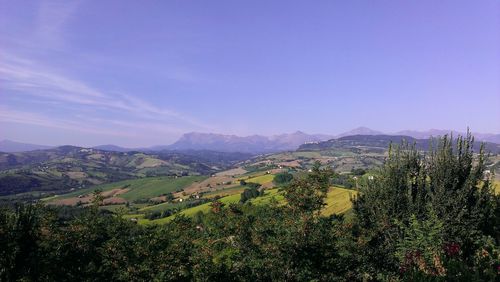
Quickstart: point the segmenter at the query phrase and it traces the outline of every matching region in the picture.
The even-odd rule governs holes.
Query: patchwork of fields
[[[150,177],[116,182],[73,191],[69,193],[44,199],[45,203],[53,205],[89,205],[93,199],[93,193],[96,189],[101,191],[101,195],[104,199],[104,205],[100,208],[115,212],[125,212],[124,218],[136,219],[139,224],[161,224],[169,221],[178,215],[193,216],[200,212],[205,213],[211,211],[211,202],[216,198],[226,205],[240,202],[241,194],[247,187],[241,181],[260,184],[265,189],[263,195],[249,200],[253,205],[267,205],[273,202],[284,205],[285,201],[282,191],[274,187],[273,179],[276,173],[284,171],[286,167],[291,168],[297,167],[298,161],[291,162],[287,159],[291,156],[285,154],[283,158],[277,159],[276,162],[265,161],[247,169],[239,167],[217,173],[211,176],[157,177]],[[332,187],[328,194],[325,207],[322,213],[326,215],[347,212],[351,206],[351,199],[356,192],[338,187]],[[296,152],[292,157],[318,157],[319,153]],[[160,217],[151,217],[152,213]]]
[[[83,204],[90,202],[92,193],[96,190],[102,191],[102,195],[105,199],[112,198],[120,198],[125,202],[149,199],[180,190],[193,183],[201,181],[208,177],[200,176],[170,177],[165,176],[163,177],[152,177],[137,179],[121,181],[107,184],[99,185],[89,188],[83,189],[79,189],[70,193],[45,199],[46,203],[51,204],[76,205],[79,201]]]
[[[282,192],[274,186],[273,180],[276,173],[283,171],[291,171],[297,176],[307,173],[305,169],[297,169],[297,164],[304,165],[303,158],[322,158],[325,164],[332,160],[332,156],[324,156],[317,152],[297,152],[274,155],[272,159],[257,162],[245,167],[238,167],[209,176],[159,177],[150,177],[121,181],[77,190],[67,194],[44,199],[45,203],[55,205],[88,205],[92,200],[92,192],[98,188],[104,198],[104,204],[103,208],[111,211],[126,210],[125,218],[134,218],[141,224],[161,224],[172,220],[175,216],[180,215],[191,217],[200,212],[205,213],[210,211],[212,201],[216,198],[226,205],[240,202],[242,192],[247,188],[241,181],[243,180],[247,183],[259,183],[264,189],[264,195],[248,200],[252,205],[267,205],[273,202],[280,204],[285,204],[285,200]],[[347,213],[352,209],[352,199],[357,196],[357,191],[336,186],[330,188],[325,201],[325,206],[321,212],[324,216]],[[495,180],[494,185],[496,193],[500,194],[500,181]],[[155,213],[162,216],[156,217],[149,217]],[[292,163],[291,157],[296,158]]]
[[[352,206],[351,199],[357,195],[356,191],[339,187],[331,187],[327,195],[325,202],[326,206],[322,209],[322,215],[327,216],[334,214],[341,214],[350,210]],[[278,189],[272,189],[266,190],[262,196],[249,200],[254,205],[267,205],[275,201],[279,204],[285,204],[285,199],[282,192]],[[200,212],[205,213],[209,212],[211,208],[211,203],[206,203],[199,206],[183,210],[178,214],[190,217]],[[227,196],[220,199],[220,202],[226,205],[239,202],[241,198],[240,194],[234,194],[236,195]],[[173,219],[176,215],[172,215],[172,216],[156,220],[149,221],[147,220],[140,220],[139,223],[144,224],[162,224],[168,222]]]

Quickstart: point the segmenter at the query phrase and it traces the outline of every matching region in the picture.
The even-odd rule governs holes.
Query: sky
[[[465,131],[467,127],[476,132],[500,133],[500,1],[421,0],[415,1],[330,0],[326,1],[89,1],[10,1],[0,0],[0,139],[50,145],[70,144],[88,146],[111,144],[126,146],[145,146],[172,143],[184,133],[192,131],[242,135],[270,135],[300,130],[309,133],[337,134],[362,125],[381,131],[443,129]]]

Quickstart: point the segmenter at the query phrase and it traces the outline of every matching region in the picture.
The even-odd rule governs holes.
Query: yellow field
[[[332,187],[328,193],[325,202],[327,204],[322,211],[322,215],[328,216],[334,214],[339,214],[344,213],[351,209],[352,205],[351,198],[357,196],[357,191],[347,189],[338,187]]]
[[[244,180],[247,182],[257,183],[262,185],[268,183],[272,182],[274,178],[274,175],[272,174],[268,174],[264,175],[251,178]]]
[[[190,217],[194,216],[196,213],[201,212],[205,213],[211,210],[211,202],[209,202],[201,205],[183,210],[176,214],[171,216],[151,221],[145,221],[143,222],[139,221],[139,224],[163,224],[169,222],[173,219],[178,215],[182,215]],[[234,194],[236,195],[227,196],[220,199],[220,200],[223,204],[228,205],[232,203],[237,203],[239,202],[241,198],[240,194]]]
[[[270,190],[265,190],[264,195],[261,196],[253,199],[251,199],[252,204],[257,205],[265,205],[270,203],[273,199],[281,203],[285,203],[285,199],[284,198],[283,193],[278,191],[280,189],[268,189]]]
[[[346,212],[352,208],[352,204],[351,199],[357,195],[357,191],[352,190],[338,187],[331,187],[329,191],[325,200],[326,205],[323,209],[321,215],[328,216],[334,214],[340,214]],[[269,189],[271,190],[266,190],[264,195],[260,197],[251,200],[253,204],[258,205],[269,204],[273,198],[279,202],[284,202],[285,200],[282,192],[278,192],[278,189]]]
[[[331,187],[325,200],[326,205],[322,211],[321,215],[328,216],[334,214],[341,214],[350,210],[352,206],[351,198],[357,195],[356,191],[338,187]],[[265,205],[270,204],[273,199],[280,203],[284,204],[285,200],[282,192],[277,189],[270,189],[265,191],[265,195],[249,200],[255,205]],[[178,213],[189,217],[194,216],[197,212],[201,212],[205,213],[209,211],[211,203],[205,203],[205,204],[184,210]],[[162,224],[170,221],[177,215],[172,215],[172,216],[152,221],[146,220],[142,218],[138,218],[140,224]],[[221,202],[227,205],[231,203],[238,203],[240,199],[240,194],[235,194],[233,195],[227,196],[220,199]]]

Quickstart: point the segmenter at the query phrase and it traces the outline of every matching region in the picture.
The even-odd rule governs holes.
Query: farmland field
[[[161,212],[166,210],[170,210],[176,208],[183,208],[188,203],[184,202],[178,202],[174,203],[166,202],[167,203],[156,204],[158,205],[146,206],[144,207],[139,209],[138,211],[141,212]]]
[[[251,182],[261,184],[261,185],[272,182],[274,178],[274,175],[272,174],[268,174],[260,176],[250,178],[245,180],[247,182]]]
[[[332,187],[328,193],[325,200],[326,206],[322,211],[322,215],[328,216],[328,215],[344,213],[351,209],[352,205],[351,198],[357,195],[357,191],[347,189],[338,187]]]
[[[356,191],[338,187],[331,187],[325,200],[325,206],[322,211],[322,215],[326,216],[334,214],[340,214],[348,212],[352,206],[351,198],[355,196],[358,193]],[[205,213],[211,210],[210,203],[206,203],[201,205],[183,210],[177,214],[165,218],[149,221],[148,220],[138,221],[142,224],[163,224],[172,220],[175,216],[180,215],[191,217],[200,212]],[[280,203],[284,203],[285,200],[282,192],[281,192],[277,188],[273,189],[265,190],[264,195],[250,200],[251,203],[255,205],[268,205],[274,200]],[[219,200],[226,205],[239,202],[241,197],[239,193],[233,195],[224,197]]]
[[[210,208],[211,203],[206,203],[201,205],[183,210],[177,214],[164,218],[147,222],[143,222],[149,224],[163,224],[168,222],[172,220],[175,216],[180,215],[182,215],[190,217],[194,216],[196,213],[201,212],[205,213],[209,211],[210,211],[211,207]],[[220,202],[224,203],[226,205],[233,203],[237,203],[239,202],[241,198],[240,194],[234,194],[236,195],[227,196],[220,199]]]
[[[171,179],[173,178],[167,179],[162,178],[158,179],[148,180],[129,186],[130,191],[121,195],[124,199],[129,200],[145,199],[155,197],[165,193],[174,192],[178,189],[181,189],[194,182],[202,180],[207,177],[199,176],[188,176]]]
[[[221,190],[218,190],[204,194],[204,197],[208,198],[212,198],[217,196],[222,197],[223,197],[235,194],[240,194],[244,191],[245,187],[246,186],[234,186],[236,187],[225,188]]]
[[[79,197],[81,195],[87,195],[98,189],[102,191],[104,194],[108,192],[121,190],[120,192],[115,194],[114,196],[125,200],[132,201],[140,199],[147,199],[171,192],[175,192],[177,189],[181,189],[195,182],[204,180],[207,177],[201,176],[189,176],[176,178],[164,176],[160,177],[152,177],[128,180],[99,185],[84,189],[80,189],[70,193],[58,196],[52,197],[46,200],[47,203],[57,203],[58,201],[70,199]]]
[[[259,205],[264,205],[269,204],[274,200],[281,203],[281,202],[284,203],[284,197],[282,192],[279,192],[279,189],[271,189],[265,191],[264,195],[261,196],[253,199],[251,199],[252,204]]]

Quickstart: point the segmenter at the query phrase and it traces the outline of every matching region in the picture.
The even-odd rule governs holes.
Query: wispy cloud
[[[159,104],[153,104],[141,98],[140,93],[131,93],[115,89],[109,90],[91,83],[75,73],[71,73],[71,68],[56,68],[46,59],[52,55],[62,53],[70,53],[71,41],[66,41],[72,19],[77,15],[81,1],[51,0],[41,0],[35,10],[35,19],[33,29],[29,32],[13,36],[9,40],[16,43],[21,48],[3,48],[0,52],[0,121],[23,124],[28,124],[65,130],[126,137],[136,137],[141,134],[153,134],[156,138],[177,136],[186,131],[214,131],[213,125],[207,124],[189,115]],[[172,79],[187,81],[192,79],[187,70],[178,71]],[[80,59],[81,63],[93,66],[92,62]],[[86,54],[74,54],[84,59]]]
[[[98,127],[91,126],[88,122],[82,121],[78,122],[73,120],[61,119],[56,118],[37,113],[23,111],[13,110],[4,107],[0,107],[0,121],[34,125],[53,128],[57,128],[71,131],[84,132],[94,134],[127,137],[134,136],[124,131],[118,131],[107,128],[105,129]]]
[[[0,64],[0,80],[2,83],[1,88],[8,90],[14,90],[17,96],[36,97],[46,100],[48,102],[63,102],[62,105],[68,103],[85,106],[97,107],[103,109],[124,112],[136,118],[182,123],[190,129],[207,129],[211,127],[193,118],[175,111],[158,107],[151,104],[139,98],[130,95],[122,94],[112,94],[106,93],[87,84],[81,81],[73,79],[54,70],[40,65],[33,61],[10,54],[2,54]]]

